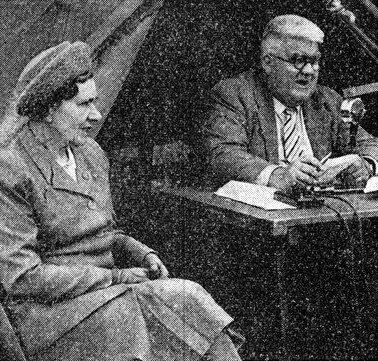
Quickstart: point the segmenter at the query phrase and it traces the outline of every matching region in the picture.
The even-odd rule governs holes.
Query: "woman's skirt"
[[[233,320],[213,299],[200,285],[190,281],[178,279],[168,279],[129,285],[123,293],[99,308],[47,347],[39,348],[37,344],[27,350],[30,360],[47,361],[77,361],[81,360],[90,361],[94,360],[103,361],[121,361],[131,360],[154,361],[164,360],[171,361],[200,360],[215,339]],[[40,338],[44,335],[38,335],[39,344],[44,345],[49,344]]]

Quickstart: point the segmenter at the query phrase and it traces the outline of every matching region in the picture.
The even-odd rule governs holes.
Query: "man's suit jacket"
[[[222,182],[233,179],[243,181],[254,182],[262,170],[269,164],[278,164],[278,151],[277,132],[273,101],[273,97],[262,78],[250,70],[234,78],[221,81],[212,89],[211,98],[211,109],[204,125],[205,144],[213,174]],[[358,129],[356,149],[351,150],[349,146],[349,126],[343,122],[340,111],[341,97],[334,91],[327,87],[318,86],[316,91],[308,101],[303,104],[303,109],[305,125],[314,155],[317,159],[321,159],[330,152],[335,157],[352,152],[378,160],[378,141],[361,127]]]
[[[37,139],[29,127],[25,126],[15,140],[5,148],[0,150],[0,281],[9,296],[5,303],[20,334],[25,348],[31,353],[52,343],[100,307],[131,287],[125,284],[114,285],[111,268],[115,265],[113,252],[121,253],[135,264],[140,264],[146,254],[152,251],[150,248],[114,229],[113,212],[108,180],[108,162],[103,152],[96,142],[90,139],[84,146],[73,149],[77,166],[77,183],[57,164],[41,139]]]

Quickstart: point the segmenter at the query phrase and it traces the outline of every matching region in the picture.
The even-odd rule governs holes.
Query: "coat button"
[[[98,180],[97,179],[99,176],[97,173],[93,173],[92,176],[94,180]]]
[[[92,210],[96,209],[97,207],[96,202],[92,200],[89,200],[87,204],[88,208]]]
[[[88,171],[84,171],[82,174],[82,178],[85,180],[89,180],[90,178],[90,173]]]

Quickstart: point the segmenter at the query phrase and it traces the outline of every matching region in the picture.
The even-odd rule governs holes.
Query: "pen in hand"
[[[329,153],[324,157],[322,158],[320,162],[322,167],[328,160],[331,156],[332,152],[331,152]],[[321,168],[317,168],[318,172],[322,169]]]
[[[323,166],[331,156],[332,152],[331,152],[327,154],[320,162]]]

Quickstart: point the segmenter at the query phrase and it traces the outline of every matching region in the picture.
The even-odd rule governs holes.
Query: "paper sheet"
[[[251,205],[268,210],[291,209],[295,209],[295,207],[291,205],[273,199],[274,194],[277,190],[276,188],[259,185],[248,183],[236,181],[230,181],[215,192],[218,196],[229,198],[237,201]]]
[[[378,190],[378,176],[374,176],[369,179],[365,187],[364,192],[365,193],[377,192]]]

